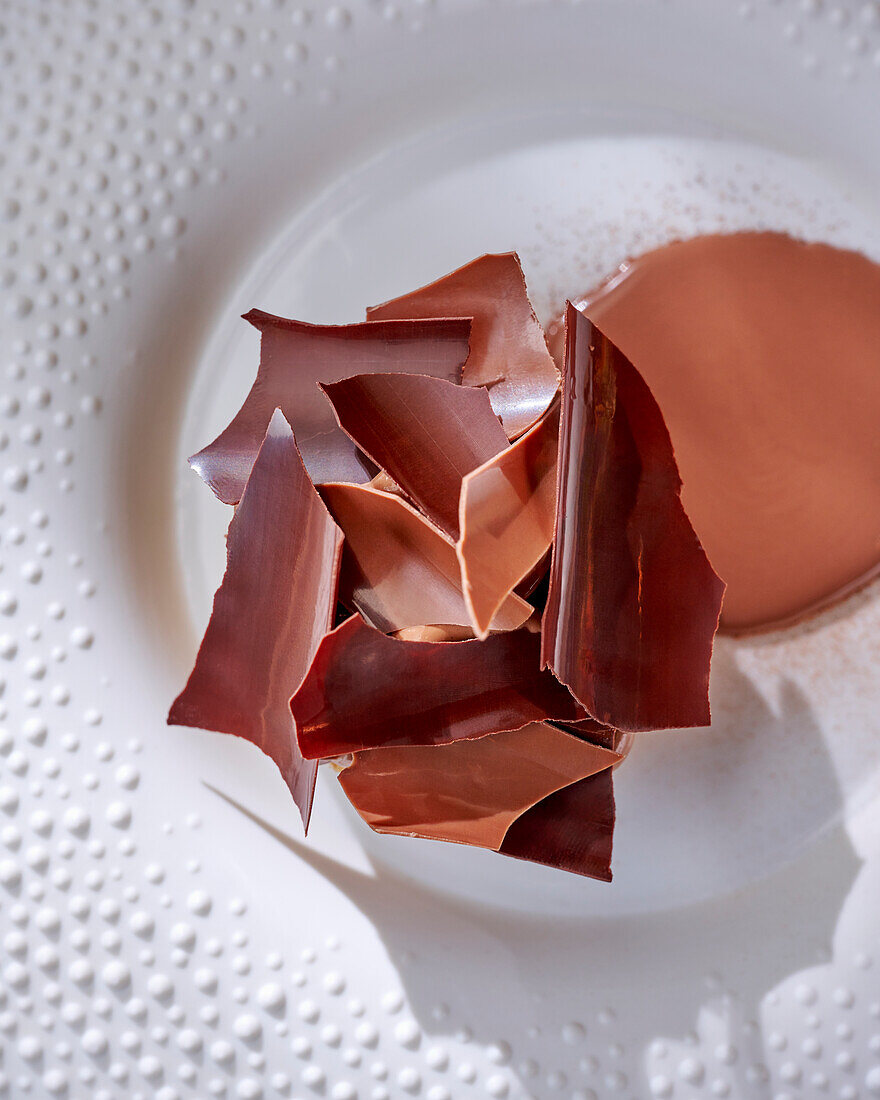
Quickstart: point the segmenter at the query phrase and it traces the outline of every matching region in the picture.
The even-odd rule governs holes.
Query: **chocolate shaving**
[[[524,813],[510,825],[499,850],[503,854],[553,867],[608,882],[612,880],[611,863],[615,814],[612,769],[608,768],[553,793]]]
[[[386,633],[431,623],[470,626],[470,618],[463,597],[458,562],[453,544],[420,514],[399,497],[359,485],[326,484],[321,487],[322,497],[346,536],[340,580],[340,600],[351,609],[359,611],[370,624]],[[493,628],[507,630],[519,628],[533,612],[531,606],[512,594],[499,610],[492,623]]]
[[[659,408],[636,369],[611,342],[569,303],[566,312],[566,349],[561,416],[556,527],[549,593],[543,620],[543,660],[596,720],[623,731],[706,725],[710,722],[708,692],[710,661],[724,587],[711,566],[680,502],[680,481],[669,436]]]
[[[459,533],[459,501],[463,476],[508,447],[507,436],[493,411],[486,390],[465,387],[427,376],[407,374],[361,374],[321,386],[332,405],[340,426],[359,448],[402,488],[407,497],[438,527],[455,540]]]
[[[542,566],[553,539],[557,491],[556,480],[559,416],[558,405],[554,405],[537,424],[511,446],[465,476],[462,483],[460,509],[461,535],[456,548],[460,564],[463,589],[476,635],[483,637],[497,609],[514,589],[527,578],[533,590],[546,568]]]
[[[582,709],[551,673],[540,669],[540,634],[522,630],[499,633],[486,639],[455,642],[407,641],[385,636],[356,615],[322,639],[309,671],[290,702],[301,753],[307,759],[327,758],[382,747],[443,744],[519,728],[542,719],[576,719]]]
[[[289,424],[279,409],[272,417],[240,502],[228,528],[226,573],[214,599],[212,614],[188,683],[171,707],[167,723],[236,734],[254,743],[276,763],[295,800],[307,830],[314,789],[316,764],[304,761],[296,744],[289,700],[308,669],[333,616],[342,537],[307,476]]]
[[[313,325],[252,310],[244,317],[262,333],[259,373],[244,403],[227,428],[212,443],[189,459],[193,467],[222,501],[234,505],[240,498],[273,411],[278,406],[293,427],[306,468],[313,482],[332,481],[368,482],[375,473],[338,426],[316,383],[333,381],[356,372],[416,372],[458,383],[467,354],[470,322],[467,318],[370,322],[336,326]]]
[[[466,627],[447,624],[431,624],[421,626],[405,628],[394,632],[391,636],[405,641],[434,642],[451,642],[469,640],[474,637],[473,631]]]
[[[355,754],[353,764],[341,772],[338,779],[357,812],[376,831],[452,841],[498,850],[513,822],[548,794],[613,765],[618,755],[541,722],[517,730],[444,745],[377,749]]]
[[[509,438],[516,438],[529,428],[546,410],[559,386],[559,374],[549,353],[542,329],[531,307],[519,259],[516,253],[484,255],[429,285],[368,310],[366,315],[373,320],[382,318],[468,316],[473,318],[469,356],[463,372],[463,384],[471,386],[488,386],[493,409],[501,419]]]

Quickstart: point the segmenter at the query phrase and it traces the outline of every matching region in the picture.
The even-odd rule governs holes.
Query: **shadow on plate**
[[[701,903],[650,913],[614,917],[537,915],[474,902],[387,867],[371,855],[372,873],[355,870],[299,841],[214,787],[220,797],[341,891],[377,930],[397,971],[411,1011],[426,1036],[466,1034],[483,1047],[502,1042],[510,1047],[510,1072],[518,1075],[523,1095],[545,1097],[560,1080],[603,1095],[622,1089],[638,1094],[672,1095],[664,1083],[691,1073],[695,1090],[711,1072],[727,1082],[729,1096],[760,1095],[781,1055],[768,1038],[782,989],[800,988],[799,975],[829,961],[828,947],[853,915],[850,904],[866,874],[842,826],[834,825],[806,839],[799,856],[771,875]],[[840,797],[832,766],[802,699],[794,689],[784,692],[782,711],[760,731],[766,739],[796,732],[811,762],[803,798],[823,796],[823,816],[839,817]],[[734,784],[744,821],[762,810],[751,802],[729,759],[718,784]],[[750,736],[742,741],[742,767],[763,750]],[[687,1082],[679,1082],[675,1096],[691,1095]]]

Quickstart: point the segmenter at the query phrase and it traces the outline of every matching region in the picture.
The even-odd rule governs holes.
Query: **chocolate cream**
[[[671,244],[622,265],[618,273],[576,303],[635,365],[652,389],[667,422],[683,482],[682,502],[717,572],[727,583],[721,624],[730,632],[739,632],[787,624],[848,594],[880,571],[880,267],[862,255],[821,244],[807,244],[781,234],[752,232],[705,236]]]

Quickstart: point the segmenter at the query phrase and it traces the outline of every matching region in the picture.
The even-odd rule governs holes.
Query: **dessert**
[[[619,272],[576,303],[637,367],[662,408],[683,481],[682,502],[715,568],[727,582],[721,629],[739,633],[788,625],[840,599],[875,576],[880,562],[880,463],[880,266],[859,253],[801,241],[776,232],[701,236],[673,243],[623,264]],[[557,356],[562,354],[561,325],[554,340]]]
[[[682,505],[677,465],[660,408],[634,366],[581,312],[567,306],[561,377],[530,304],[518,257],[508,254],[480,258],[435,283],[368,312],[369,321],[340,326],[313,326],[252,311],[247,317],[262,330],[260,367],[253,388],[229,428],[190,461],[219,498],[237,506],[229,526],[227,569],[191,677],[169,713],[169,722],[237,734],[255,743],[277,763],[308,828],[318,761],[331,761],[351,805],[374,830],[467,844],[609,881],[615,811],[612,773],[628,753],[632,731],[709,724],[708,669],[724,590]]]

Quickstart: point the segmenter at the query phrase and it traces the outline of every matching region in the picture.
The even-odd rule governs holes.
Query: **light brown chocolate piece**
[[[548,795],[614,764],[617,754],[548,725],[536,723],[519,730],[440,746],[377,749],[355,754],[353,765],[340,772],[339,781],[360,816],[376,831],[452,841],[497,850],[514,820]]]
[[[476,635],[484,638],[494,614],[511,592],[543,562],[553,539],[557,489],[556,480],[559,416],[558,405],[554,405],[537,424],[511,446],[464,477],[462,484],[460,507],[460,537],[456,546],[465,597]]]
[[[346,535],[340,579],[340,600],[350,609],[359,611],[369,623],[386,633],[429,623],[440,623],[468,627],[471,621],[464,600],[457,557],[453,543],[401,498],[360,485],[327,484],[321,487],[323,499]],[[509,596],[491,623],[495,629],[509,630],[519,627],[532,615],[532,607],[516,595]]]
[[[407,641],[436,642],[454,642],[468,640],[474,637],[474,633],[470,628],[448,624],[431,624],[427,625],[405,628],[393,633],[394,638]]]
[[[619,274],[577,303],[638,368],[657,399],[669,429],[683,481],[682,501],[718,573],[727,581],[721,627],[736,632],[787,624],[844,596],[878,573],[880,556],[880,267],[860,254],[773,233],[742,233],[701,237],[669,245],[625,264]]]
[[[547,348],[543,332],[531,306],[518,256],[514,253],[484,255],[429,285],[368,310],[367,315],[371,320],[401,318],[471,317],[470,350],[463,374],[463,384],[473,386],[488,386],[493,409],[501,419],[508,437],[514,439],[525,431],[546,411],[558,388],[560,377]]]

